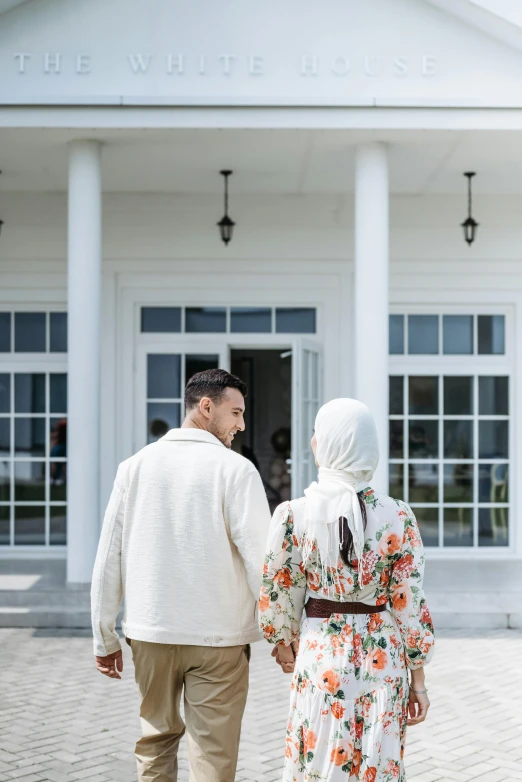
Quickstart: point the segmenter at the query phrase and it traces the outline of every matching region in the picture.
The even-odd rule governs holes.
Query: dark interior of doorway
[[[290,351],[267,349],[237,349],[231,351],[231,372],[246,382],[248,389],[245,417],[246,430],[235,437],[233,448],[254,463],[260,473],[272,511],[282,502],[290,499],[291,487],[289,465],[291,450],[291,388],[292,360]]]

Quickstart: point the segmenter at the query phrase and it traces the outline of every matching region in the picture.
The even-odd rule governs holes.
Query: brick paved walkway
[[[59,631],[11,630],[0,630],[0,780],[66,782],[134,782],[136,778],[132,750],[138,730],[137,699],[129,653],[126,647],[124,679],[118,683],[100,676],[92,667],[91,640],[84,635],[72,637]],[[409,732],[407,756],[410,782],[503,782],[522,779],[522,631],[497,631],[473,635],[449,631],[439,635],[437,654],[427,673],[433,705],[428,723]],[[254,645],[252,680],[245,721],[236,782],[269,782],[280,779],[289,681],[272,662],[265,644]],[[185,749],[182,750],[180,782],[188,781]]]

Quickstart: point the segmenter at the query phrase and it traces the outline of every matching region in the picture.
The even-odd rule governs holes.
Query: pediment
[[[198,0],[156,0],[79,0],[32,0],[4,15],[0,27],[0,102],[4,104],[73,104],[418,106],[522,106],[522,51],[444,8],[447,0],[330,0],[322,3],[304,3],[300,0],[264,0],[263,4],[249,0]],[[453,9],[470,7],[470,0],[452,0]],[[507,32],[517,32],[508,22]]]

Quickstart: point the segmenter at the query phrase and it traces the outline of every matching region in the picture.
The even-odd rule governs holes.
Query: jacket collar
[[[169,441],[202,442],[225,447],[224,444],[208,431],[194,428],[174,428],[161,438],[159,439]]]

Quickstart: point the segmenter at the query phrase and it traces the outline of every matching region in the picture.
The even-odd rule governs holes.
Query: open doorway
[[[270,349],[236,349],[231,351],[231,372],[245,381],[249,388],[245,416],[246,430],[235,437],[233,448],[254,463],[260,473],[272,512],[279,503],[291,499],[291,482],[289,462],[291,456],[292,388],[292,354],[290,350],[286,351]]]

